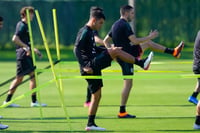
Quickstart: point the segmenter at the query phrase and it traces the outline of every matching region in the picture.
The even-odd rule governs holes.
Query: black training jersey
[[[24,22],[23,21],[19,21],[17,24],[15,34],[16,35],[20,38],[21,41],[29,46],[30,46],[30,41],[28,29],[28,25]],[[20,48],[20,46],[16,45],[16,49]]]
[[[129,52],[131,44],[130,43],[129,36],[134,34],[131,28],[131,27],[128,22],[124,19],[120,19],[118,20],[113,24],[111,29],[108,34],[112,39],[115,46],[119,47],[123,47],[123,50],[127,52]]]
[[[94,30],[93,29],[94,36],[99,36],[98,31]]]
[[[196,67],[199,68],[200,66],[200,31],[199,31],[196,37],[195,42],[193,56],[194,56],[194,60],[193,64],[194,66],[192,67]]]
[[[75,56],[76,56],[81,67],[85,67],[87,65],[91,62],[91,60],[95,58],[97,53],[96,53],[97,48],[94,38],[94,32],[90,27],[86,26],[85,26],[81,28],[78,33],[75,44],[74,51]]]

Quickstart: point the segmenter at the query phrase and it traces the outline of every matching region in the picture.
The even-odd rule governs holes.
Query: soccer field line
[[[145,73],[191,73],[191,70],[186,71],[176,70],[134,70],[134,72]],[[60,69],[55,68],[55,71],[58,72],[63,72],[67,73],[80,72],[80,71],[79,69],[63,68],[58,68]],[[102,72],[106,72],[111,73],[116,72],[120,73],[118,72],[122,72],[122,70],[120,69],[105,69],[103,70],[102,71]],[[36,72],[51,72],[51,69],[36,69]]]
[[[190,61],[152,61],[151,65],[152,64],[155,64],[153,65],[158,64],[192,64],[194,62]]]
[[[131,76],[133,75],[129,76],[115,75],[110,75],[94,76],[77,76],[79,75],[75,76],[70,75],[68,76],[57,76],[57,79],[111,79],[109,80],[113,79],[111,80],[120,79],[174,79],[189,78],[200,78],[200,75],[184,74],[161,74],[163,75],[157,74],[153,74],[155,75],[137,75]]]
[[[186,60],[182,61],[183,60],[175,61],[169,61],[165,60],[167,61],[152,61],[151,64],[155,65],[159,64],[157,65],[162,64],[192,64],[193,63],[192,59],[191,61],[184,61]],[[62,61],[61,64],[68,64],[71,63],[69,64],[76,63],[77,65],[77,61]]]

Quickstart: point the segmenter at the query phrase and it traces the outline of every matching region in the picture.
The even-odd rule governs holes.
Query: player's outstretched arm
[[[148,36],[140,38],[138,38],[133,34],[128,37],[130,41],[134,44],[138,44],[146,42],[153,39],[157,37],[159,33],[158,32],[157,30],[153,30],[155,31],[151,31]]]
[[[108,35],[107,34],[103,41],[104,44],[106,48],[111,48],[111,44],[110,43],[112,40],[112,38]]]

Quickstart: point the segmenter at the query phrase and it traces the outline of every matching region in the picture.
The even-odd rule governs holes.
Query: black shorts
[[[119,59],[117,60],[120,66],[121,66],[123,76],[124,75],[133,75],[134,73],[134,68],[133,64],[130,64],[123,61]],[[142,50],[140,46],[141,45],[131,45],[130,50],[131,51],[127,52],[136,58],[140,59],[138,58],[140,58],[142,54]]]
[[[142,49],[140,45],[131,45],[130,50],[128,53],[137,58],[140,58],[142,54],[143,50],[142,52]]]
[[[34,71],[35,68],[33,64],[32,58],[29,56],[25,57],[27,58],[17,60],[17,76],[23,76],[29,74]]]
[[[88,74],[84,72],[83,71],[82,69],[81,72],[82,70],[82,75],[86,76],[87,75],[100,76],[102,75],[101,70],[109,66],[111,66],[112,59],[109,54],[107,50],[106,50],[102,52],[97,56],[90,62],[89,62],[87,66],[92,68],[93,70],[93,74]],[[103,83],[102,79],[86,79],[86,80],[88,83],[88,87],[91,93],[94,93],[102,87],[103,87]]]
[[[193,70],[194,74],[200,74],[200,67],[194,66],[193,65]],[[199,83],[200,83],[200,78],[197,78]]]

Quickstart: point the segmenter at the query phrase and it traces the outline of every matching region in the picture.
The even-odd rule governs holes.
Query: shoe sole
[[[130,117],[124,117],[118,116],[118,118],[127,119],[132,118],[136,118],[136,116]]]
[[[184,46],[184,42],[181,41],[181,43],[179,45],[181,44],[181,48],[180,49],[177,53],[177,54],[173,56],[176,58],[180,58],[181,54],[182,49],[183,51]]]
[[[198,130],[200,130],[200,126],[195,124],[194,125],[193,129]]]
[[[149,63],[144,63],[144,70],[148,70],[150,66],[150,64],[153,58],[153,52],[150,52],[150,53],[147,60],[145,62],[147,61]]]
[[[199,102],[195,103],[194,101],[188,100],[189,102],[194,104],[197,105],[198,103]]]
[[[8,126],[4,128],[0,128],[0,130],[3,130],[8,128]]]
[[[106,129],[93,129],[86,127],[85,130],[88,131],[106,131]]]
[[[34,106],[30,106],[33,107],[47,107],[47,105],[42,105],[44,106],[38,105],[40,106],[36,105]]]

